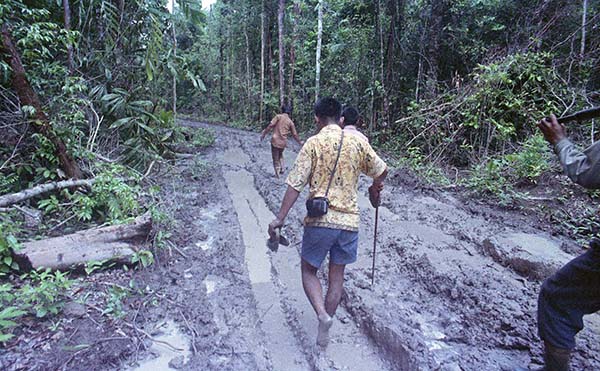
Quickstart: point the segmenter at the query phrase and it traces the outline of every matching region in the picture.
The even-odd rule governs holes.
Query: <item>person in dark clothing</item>
[[[572,260],[553,275],[544,281],[540,291],[538,302],[538,328],[540,337],[544,342],[545,347],[544,358],[545,366],[544,370],[551,371],[560,371],[569,370],[570,354],[575,346],[575,337],[578,332],[583,329],[583,316],[600,310],[600,240],[594,238],[590,244],[591,248],[587,252]],[[600,189],[600,142],[595,143],[583,151],[578,150],[571,141],[567,138],[564,126],[558,123],[557,118],[553,115],[539,122],[538,126],[548,142],[552,144],[565,172],[572,181],[588,189]]]

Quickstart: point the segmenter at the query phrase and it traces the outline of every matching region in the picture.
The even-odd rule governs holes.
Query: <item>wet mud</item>
[[[284,232],[292,245],[270,254],[271,282],[280,289],[277,301],[287,315],[287,323],[296,339],[297,346],[305,352],[310,368],[328,369],[471,370],[511,370],[518,366],[534,369],[541,365],[541,347],[536,328],[536,301],[541,281],[581,250],[568,238],[550,235],[537,225],[536,217],[479,206],[467,205],[450,193],[419,187],[407,172],[401,170],[392,174],[393,181],[387,186],[380,209],[375,284],[371,287],[371,272],[374,214],[366,196],[369,180],[361,179],[359,186],[361,214],[359,261],[348,268],[343,307],[332,330],[332,343],[324,356],[306,351],[314,345],[316,320],[301,287],[299,271],[299,251],[302,232],[304,193],[290,213]],[[263,247],[268,219],[277,211],[286,188],[284,181],[273,177],[268,143],[259,143],[257,134],[220,127],[213,127],[219,138],[217,149],[233,159],[224,166],[245,174],[230,174],[235,193],[251,187],[251,194],[246,195],[250,214],[242,214],[242,218],[253,218],[259,222],[253,227],[263,234]],[[597,351],[599,316],[586,316],[586,328],[578,337],[578,346],[573,358],[573,369],[596,369],[600,367]],[[298,149],[293,147],[284,154],[288,171]],[[350,356],[359,354],[358,359],[369,360],[362,364],[354,362]],[[252,204],[258,201],[261,205],[259,211]],[[263,202],[269,208],[271,216],[263,208]],[[364,353],[357,353],[356,348],[364,349]]]
[[[145,294],[127,299],[127,315],[121,320],[110,320],[88,308],[78,319],[66,318],[62,340],[42,339],[31,347],[0,354],[2,369],[147,370],[447,370],[513,370],[516,366],[532,369],[542,366],[541,347],[536,328],[536,297],[542,280],[582,249],[566,237],[547,232],[535,215],[526,215],[467,202],[453,193],[422,186],[408,170],[393,170],[385,189],[379,214],[375,278],[371,286],[375,213],[366,196],[369,179],[361,178],[359,185],[361,220],[358,261],[346,268],[345,292],[330,334],[330,345],[325,349],[315,346],[317,319],[303,291],[300,276],[300,247],[306,190],[291,211],[283,231],[291,245],[272,253],[266,247],[267,227],[281,203],[286,187],[283,179],[273,178],[269,141],[260,142],[257,133],[188,121],[181,124],[191,127],[207,127],[215,131],[215,146],[179,159],[172,168],[161,169],[153,181],[161,187],[159,198],[172,217],[171,244],[159,254],[153,267],[135,272],[103,272],[96,275],[101,280],[119,277],[121,286],[133,278]],[[580,333],[572,365],[572,370],[600,370],[600,317],[596,314],[585,317],[586,328]],[[299,148],[293,142],[284,154],[287,174]],[[88,343],[87,349],[64,350]],[[320,275],[326,285],[326,271]]]

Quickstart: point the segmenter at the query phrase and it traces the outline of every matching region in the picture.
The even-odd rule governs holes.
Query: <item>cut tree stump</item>
[[[133,223],[86,230],[69,235],[24,243],[22,249],[15,253],[15,259],[22,269],[28,270],[41,268],[66,269],[77,267],[93,261],[113,261],[127,263],[131,262],[131,256],[149,244],[148,237],[152,228],[152,221],[149,213],[137,218]]]

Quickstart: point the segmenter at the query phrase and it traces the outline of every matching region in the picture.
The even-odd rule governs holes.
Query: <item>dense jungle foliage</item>
[[[534,124],[550,112],[558,115],[600,104],[600,0],[458,0],[275,0],[216,1],[208,10],[194,0],[3,0],[0,4],[1,35],[0,82],[0,196],[46,183],[71,178],[95,178],[92,189],[66,189],[27,200],[26,205],[0,209],[0,274],[19,270],[10,253],[25,239],[81,229],[93,225],[124,222],[149,210],[160,216],[150,205],[157,203],[155,190],[147,180],[152,169],[172,158],[180,141],[191,139],[175,121],[177,113],[252,129],[263,128],[284,101],[294,104],[293,118],[302,131],[312,131],[312,105],[318,96],[332,95],[361,111],[365,130],[375,145],[428,180],[444,185],[460,184],[510,203],[518,195],[512,188],[520,183],[532,184],[557,165]],[[584,146],[594,140],[598,132],[594,120],[569,127],[570,134]],[[572,226],[584,235],[598,232],[597,206],[590,206],[589,214]],[[210,132],[194,133],[193,143],[208,146],[213,139]],[[0,313],[6,321],[23,314],[21,308]],[[135,260],[149,265],[153,255],[143,251]],[[36,307],[33,299],[27,307],[45,315],[49,310]],[[65,285],[62,275],[51,279]]]

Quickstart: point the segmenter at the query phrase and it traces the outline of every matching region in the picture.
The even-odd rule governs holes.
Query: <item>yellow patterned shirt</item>
[[[385,163],[375,152],[367,142],[352,135],[344,135],[342,150],[328,196],[330,202],[328,214],[315,218],[305,217],[305,226],[315,226],[354,231],[358,231],[359,223],[359,213],[357,195],[357,186],[359,175],[363,173],[373,178],[379,177],[387,167]],[[342,133],[342,129],[337,125],[327,125],[316,135],[308,139],[300,151],[293,168],[287,178],[287,184],[299,192],[309,183],[309,197],[324,197],[337,154]]]

